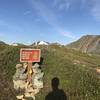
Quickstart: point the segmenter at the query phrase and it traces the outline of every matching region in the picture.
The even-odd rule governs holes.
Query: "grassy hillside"
[[[43,63],[42,68],[45,73],[44,78],[44,87],[41,92],[37,95],[36,100],[45,100],[45,96],[51,91],[51,82],[52,78],[57,77],[59,78],[60,82],[60,88],[63,89],[67,96],[69,100],[99,100],[100,96],[100,74],[97,73],[95,69],[98,67],[100,67],[100,56],[93,55],[89,54],[82,53],[78,51],[71,50],[64,47],[60,47],[55,45],[52,45],[48,47],[37,47],[42,49],[42,57],[44,58],[44,62]],[[18,62],[19,64],[19,51],[21,47],[5,46],[1,45],[3,46],[0,46],[0,87],[0,100],[16,100],[15,98],[16,92],[13,88],[12,77],[15,72],[15,66]]]

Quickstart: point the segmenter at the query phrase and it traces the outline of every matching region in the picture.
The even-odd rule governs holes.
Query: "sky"
[[[0,0],[0,41],[3,41],[10,44],[15,42],[27,44],[31,44],[35,41],[46,41],[51,43],[53,42],[57,42],[63,44],[67,44],[78,39],[82,36],[91,34],[92,35],[100,35],[100,0]]]

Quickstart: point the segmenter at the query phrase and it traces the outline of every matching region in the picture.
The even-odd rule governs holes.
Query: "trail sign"
[[[27,82],[30,83],[32,82],[32,76],[33,72],[32,67],[32,62],[40,62],[40,57],[41,53],[40,49],[30,49],[22,48],[20,51],[20,62],[28,62],[28,77]]]
[[[40,62],[40,59],[41,53],[40,49],[30,49],[22,48],[20,51],[20,62]]]

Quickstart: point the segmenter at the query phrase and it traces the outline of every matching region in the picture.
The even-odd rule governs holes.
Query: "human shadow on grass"
[[[56,76],[55,78],[53,78],[51,83],[52,89],[53,90],[49,93],[48,94],[45,98],[45,100],[68,100],[66,95],[62,89],[59,89],[59,80]]]

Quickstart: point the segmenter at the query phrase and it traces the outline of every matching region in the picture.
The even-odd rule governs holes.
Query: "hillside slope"
[[[88,55],[84,53],[78,52],[80,51],[75,51],[71,49],[68,49],[64,47],[60,47],[55,45],[52,45],[47,47],[45,46],[39,46],[38,49],[39,47],[42,51],[42,57],[44,58],[44,62],[43,63],[42,68],[45,73],[44,78],[44,87],[41,92],[37,95],[36,100],[45,100],[45,96],[51,91],[51,82],[52,78],[57,77],[59,78],[60,82],[60,88],[63,89],[66,94],[67,98],[70,100],[99,100],[100,96],[100,74],[95,71],[97,70],[95,70],[97,67],[100,68],[100,56],[92,55]],[[23,47],[4,46],[0,46],[1,49],[0,50],[0,73],[0,100],[16,100],[14,96],[18,93],[13,89],[12,77],[15,72],[15,66],[17,63],[21,63],[19,61],[19,50]],[[31,48],[35,48],[37,47],[33,47]],[[30,48],[29,46],[28,48]],[[2,90],[3,88],[3,92]]]
[[[70,48],[71,48],[82,51],[82,52],[89,53],[96,53],[100,54],[100,35],[87,35],[85,36],[84,36],[78,40],[66,46]]]
[[[2,41],[0,41],[0,45],[5,45],[6,43]]]

